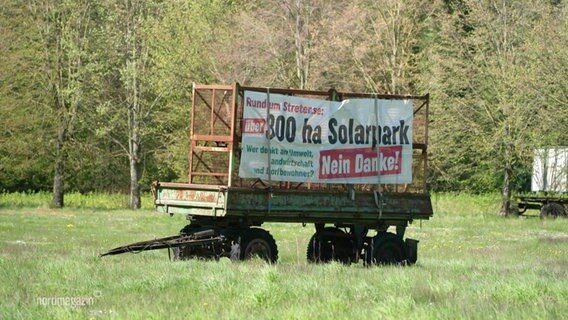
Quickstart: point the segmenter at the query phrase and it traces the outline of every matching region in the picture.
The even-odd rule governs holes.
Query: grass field
[[[98,258],[98,254],[114,247],[136,241],[176,234],[185,223],[184,217],[161,215],[148,208],[138,211],[112,208],[123,207],[127,202],[121,196],[71,195],[66,198],[68,207],[60,210],[48,208],[49,195],[0,194],[0,319],[131,319],[360,319],[563,319],[568,315],[568,220],[541,220],[537,218],[502,218],[497,216],[498,200],[496,196],[436,195],[432,198],[435,211],[433,219],[421,223],[417,221],[407,230],[407,237],[420,239],[418,263],[411,267],[364,267],[361,263],[348,266],[339,264],[311,265],[305,261],[305,248],[313,229],[297,224],[265,224],[279,245],[279,263],[271,266],[257,260],[233,264],[229,260],[169,262],[167,250]]]

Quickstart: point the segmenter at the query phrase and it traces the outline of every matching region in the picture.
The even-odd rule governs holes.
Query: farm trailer
[[[531,186],[532,193],[520,195],[516,197],[517,213],[523,215],[528,209],[539,210],[541,218],[545,218],[568,217],[568,147],[548,147],[534,150],[533,167]]]
[[[324,91],[247,87],[238,85],[206,85],[194,84],[191,114],[191,139],[188,183],[154,182],[151,189],[154,203],[158,211],[171,214],[185,214],[190,222],[176,236],[135,243],[113,249],[102,255],[168,248],[172,249],[174,259],[229,257],[233,260],[243,260],[257,256],[272,263],[278,260],[277,244],[271,234],[260,226],[267,222],[313,224],[316,230],[307,245],[307,259],[311,262],[339,261],[345,263],[355,263],[361,260],[367,264],[412,264],[416,262],[418,240],[405,238],[406,227],[414,221],[428,219],[434,214],[426,182],[427,169],[428,121],[429,96],[386,95]],[[393,127],[384,124],[384,117],[397,112],[400,105],[408,109],[410,124],[396,118]],[[322,139],[332,141],[341,146],[337,151],[324,150]],[[344,117],[356,111],[364,115],[358,119]],[[295,142],[303,147],[294,149],[288,142]],[[313,121],[309,119],[325,119],[329,122]],[[387,159],[389,154],[399,157]],[[405,162],[396,162],[406,156]],[[330,153],[336,156],[333,163]]]

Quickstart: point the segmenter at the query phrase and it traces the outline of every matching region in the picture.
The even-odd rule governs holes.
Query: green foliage
[[[51,189],[57,161],[64,164],[65,192],[126,192],[130,187],[132,162],[140,173],[134,178],[146,189],[152,179],[186,181],[192,83],[230,83],[237,81],[246,85],[292,87],[311,89],[423,94],[430,92],[430,185],[436,190],[483,192],[501,189],[505,179],[515,190],[526,188],[534,148],[563,145],[568,139],[568,54],[564,44],[568,42],[567,4],[560,1],[535,0],[525,1],[416,0],[387,2],[378,6],[374,1],[205,1],[162,1],[6,0],[0,12],[0,190],[17,191]],[[139,148],[130,148],[134,140]]]
[[[533,37],[557,37],[563,34],[556,26],[559,12],[551,15],[549,1],[536,1],[531,5],[522,2],[500,1],[492,2],[463,1],[451,3],[449,12],[443,21],[433,53],[436,64],[432,64],[434,75],[427,79],[432,84],[427,86],[433,97],[432,120],[432,148],[434,156],[435,179],[445,189],[481,191],[498,189],[506,178],[510,186],[523,185],[532,162],[532,151],[539,146],[560,145],[567,140],[557,140],[558,135],[565,137],[565,124],[551,129],[549,124],[562,122],[565,106],[561,99],[543,109],[542,94],[551,94],[553,89],[538,85],[545,76],[535,74],[546,61],[535,52],[553,52],[562,56],[564,52]],[[556,71],[552,72],[557,79],[567,76]],[[468,31],[464,33],[463,25],[468,25]]]
[[[29,21],[22,19],[27,13],[22,1],[4,1],[0,13],[0,152],[0,190],[24,191],[29,189],[38,190],[49,188],[51,178],[52,166],[48,145],[51,138],[43,133],[50,128],[50,112],[40,107],[38,100],[45,99],[42,95],[42,88],[37,86],[33,80],[33,76],[39,68],[38,61],[30,58],[38,55],[39,46],[33,40],[35,36]]]

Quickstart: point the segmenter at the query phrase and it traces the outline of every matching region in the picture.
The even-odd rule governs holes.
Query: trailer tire
[[[181,247],[177,247],[171,248],[172,252],[172,256],[171,257],[173,261],[181,261],[194,259],[199,257],[196,253],[195,249],[188,246],[183,246]]]
[[[172,261],[187,260],[192,259],[197,257],[196,253],[194,249],[190,247],[183,246],[181,247],[176,247],[172,248]],[[183,227],[180,231],[180,235],[188,235],[197,231],[202,227],[196,224],[191,223]]]
[[[367,266],[378,265],[395,265],[404,263],[407,259],[406,246],[402,239],[393,233],[381,232],[376,236],[374,237],[372,242],[369,246],[365,253],[365,261]]]
[[[548,218],[566,217],[566,213],[565,209],[561,204],[552,202],[550,203],[544,204],[541,208],[540,215],[541,219]]]
[[[237,245],[233,245],[232,249],[231,256],[240,258],[238,260],[247,260],[257,256],[269,263],[275,263],[278,259],[278,249],[275,240],[269,232],[263,229],[257,228],[244,229],[240,234],[240,241]],[[237,250],[234,253],[233,250]]]
[[[306,254],[308,262],[313,263],[327,263],[334,260],[346,264],[352,263],[352,256],[353,246],[350,240],[344,237],[345,233],[340,229],[333,227],[328,227],[324,229],[324,235],[321,235],[316,232],[309,240]]]

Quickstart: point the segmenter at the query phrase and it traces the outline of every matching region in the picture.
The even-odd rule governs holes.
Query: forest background
[[[384,0],[327,1],[323,0],[175,0],[171,1],[149,0],[4,0],[0,12],[0,192],[53,191],[52,206],[63,207],[65,192],[88,192],[130,193],[130,208],[141,207],[140,193],[148,189],[151,181],[187,181],[190,109],[192,83],[233,83],[256,86],[398,94],[430,94],[429,183],[431,190],[479,193],[499,192],[503,195],[502,214],[509,213],[511,194],[529,189],[534,149],[568,144],[568,4],[562,0]]]

